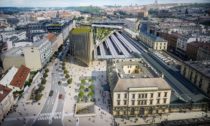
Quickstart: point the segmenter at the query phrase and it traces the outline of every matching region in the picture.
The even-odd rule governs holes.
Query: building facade
[[[112,102],[112,113],[114,116],[121,117],[125,116],[126,117],[147,116],[151,116],[155,114],[163,114],[169,112],[169,108],[171,93],[171,89],[167,82],[162,78],[157,75],[152,69],[150,65],[146,64],[142,59],[127,59],[125,60],[115,60],[109,61],[107,66],[108,82],[110,86]]]
[[[190,81],[194,84],[209,96],[210,96],[210,72],[209,74],[210,68],[210,61],[190,61],[186,62],[183,62],[181,68],[181,74]]]
[[[52,55],[52,51],[51,42],[50,42],[47,40],[42,40],[39,42],[34,43],[32,46],[25,47],[23,50],[25,59],[25,65],[30,69],[32,70],[30,71],[34,71],[42,69],[42,67],[44,67],[50,59]]]
[[[13,94],[11,89],[7,87],[0,84],[0,125],[1,123],[8,113],[13,105],[14,105],[14,99]]]
[[[78,59],[87,65],[88,67],[93,59],[93,34],[91,28],[87,27],[80,27],[78,28],[73,29],[70,33],[70,46],[71,44],[70,51],[71,55],[76,56],[74,57]]]
[[[1,57],[4,71],[6,71],[12,67],[14,66],[16,67],[20,67],[20,66],[25,64],[25,60],[23,52],[22,47],[17,47],[19,48],[13,48],[4,53],[3,53]]]

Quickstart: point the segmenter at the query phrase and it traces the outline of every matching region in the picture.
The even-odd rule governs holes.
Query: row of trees
[[[38,88],[38,89],[35,90],[32,94],[31,99],[36,100],[34,101],[39,101],[43,95],[42,92],[45,88],[44,84],[45,85],[47,81],[46,79],[48,76],[49,69],[47,67],[44,72],[43,77],[41,79],[41,83]]]
[[[65,66],[65,62],[63,62],[62,65],[62,69],[64,72],[65,78],[67,79],[67,83],[70,84],[72,83],[72,77],[71,79],[69,73],[68,75],[69,71],[68,71]]]

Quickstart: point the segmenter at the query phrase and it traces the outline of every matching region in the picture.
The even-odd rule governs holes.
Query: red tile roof
[[[5,86],[0,84],[0,102],[2,102],[2,100],[13,90]]]
[[[52,33],[48,33],[48,37],[47,37],[49,41],[54,42],[56,39],[56,35]]]
[[[18,69],[18,70],[13,79],[11,82],[11,84],[12,86],[22,88],[24,85],[28,75],[29,75],[30,71],[30,69],[23,65]]]

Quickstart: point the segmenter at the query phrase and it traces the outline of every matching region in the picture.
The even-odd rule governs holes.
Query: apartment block
[[[47,40],[42,40],[38,42],[36,42],[31,46],[24,47],[23,51],[25,59],[25,65],[30,69],[32,70],[30,71],[34,71],[42,69],[49,61],[52,55],[52,51],[51,42],[50,42]]]

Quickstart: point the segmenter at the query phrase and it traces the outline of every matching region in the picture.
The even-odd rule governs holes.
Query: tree
[[[89,88],[91,91],[94,91],[94,86],[92,85],[90,85]]]
[[[46,79],[43,78],[41,81],[41,84],[46,84]]]
[[[49,71],[48,67],[47,69],[46,67],[45,73],[48,73]]]
[[[46,73],[45,72],[43,76],[44,78],[48,77],[48,74]]]
[[[83,99],[84,95],[84,92],[80,91],[79,94],[79,98],[82,99]]]
[[[81,82],[83,84],[87,83],[86,82],[85,79],[82,79]]]
[[[70,77],[69,74],[65,74],[67,75],[64,77],[69,78]]]
[[[94,93],[92,91],[88,93],[88,96],[92,98],[94,95]]]
[[[80,90],[84,90],[85,89],[84,85],[81,85],[80,88]]]
[[[72,83],[72,78],[68,79],[67,83],[70,84]]]
[[[64,73],[65,74],[69,73],[68,72],[65,68]]]

